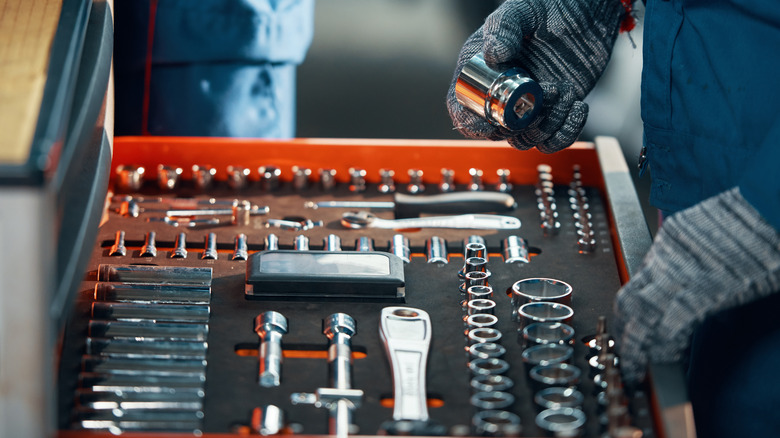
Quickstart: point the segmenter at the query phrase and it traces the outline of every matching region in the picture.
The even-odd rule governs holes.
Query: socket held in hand
[[[543,98],[543,92],[539,84],[520,68],[514,68],[501,72],[495,70],[488,66],[482,53],[476,53],[463,67],[457,79],[455,88],[456,98],[460,104],[479,115],[492,124],[514,131],[520,130],[527,127],[537,116],[542,108]]]

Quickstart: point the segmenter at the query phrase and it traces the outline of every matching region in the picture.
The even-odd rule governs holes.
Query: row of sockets
[[[505,263],[529,263],[530,259],[527,241],[513,234],[502,240],[501,250]],[[425,241],[425,256],[428,263],[445,264],[449,262],[449,252],[446,240],[437,236],[433,236]],[[409,239],[402,234],[395,234],[389,242],[388,251],[398,256],[406,263],[411,262],[411,252]],[[215,260],[219,258],[217,234],[212,232],[205,235],[199,258],[203,260]],[[247,260],[249,253],[248,239],[245,233],[239,233],[234,237],[233,250],[230,259],[236,261]],[[136,255],[143,258],[158,256],[156,231],[145,232],[144,241]],[[188,257],[187,233],[179,232],[167,257],[184,259]],[[125,231],[119,229],[115,234],[114,241],[107,254],[112,257],[122,257],[128,254]],[[340,236],[331,234],[323,239],[322,249],[326,251],[339,251],[343,250]],[[355,240],[355,251],[368,252],[376,250],[374,239],[366,236],[362,236]],[[296,235],[291,248],[301,251],[307,251],[311,249],[309,236],[304,235]],[[265,236],[262,248],[266,250],[280,250],[279,237],[272,233]],[[473,242],[485,244],[484,238],[475,234],[464,241],[465,246]]]
[[[595,233],[591,219],[590,206],[586,191],[582,183],[582,174],[579,166],[574,166],[571,182],[568,191],[570,208],[571,208],[577,235],[577,245],[580,253],[584,254],[593,252],[596,247]],[[558,219],[558,213],[551,167],[547,165],[541,165],[536,168],[538,176],[535,191],[539,213],[541,227],[545,235],[554,235],[559,233],[561,225]]]
[[[587,417],[583,409],[584,395],[577,389],[583,372],[573,364],[575,333],[571,323],[574,313],[571,303],[572,287],[563,281],[546,278],[529,278],[516,281],[510,289],[513,320],[518,324],[522,351],[521,355],[530,387],[535,391],[534,402],[540,409],[535,419],[535,425],[548,434],[565,433],[577,436],[586,428]],[[471,386],[474,392],[469,402],[478,410],[471,421],[476,435],[505,436],[517,436],[522,429],[519,416],[507,410],[516,401],[509,391],[514,384],[505,374],[511,365],[502,358],[507,349],[499,344],[503,334],[495,328],[498,320],[494,313],[496,303],[492,299],[493,290],[488,283],[490,277],[484,248],[476,242],[466,246],[465,262],[458,275],[464,280],[460,287],[464,297],[463,305],[469,369],[472,374]],[[597,333],[586,342],[590,349],[586,361],[589,367],[588,377],[594,384],[594,394],[599,409],[598,425],[607,436],[617,436],[628,431],[638,431],[631,424],[627,398],[622,388],[617,358],[613,350],[614,343],[606,332],[606,318],[600,317],[597,327]]]
[[[95,285],[84,355],[76,395],[75,420],[77,427],[92,430],[106,430],[116,434],[131,431],[172,431],[200,433],[204,416],[203,403],[205,395],[207,340],[209,325],[212,273],[210,268],[168,267],[141,265],[100,265],[98,269],[98,281]]]
[[[157,170],[155,182],[158,188],[164,191],[172,191],[184,183],[198,190],[208,190],[218,183],[217,171],[214,167],[205,165],[193,165],[191,169],[191,177],[183,182],[184,171],[181,167],[159,164]],[[285,179],[279,166],[260,166],[254,174],[251,169],[241,166],[228,166],[225,171],[225,182],[232,190],[242,190],[256,183],[263,191],[274,191],[279,189]],[[332,168],[319,168],[315,179],[312,169],[294,165],[290,171],[289,181],[292,188],[298,192],[316,186],[323,190],[333,190],[337,184],[337,170]],[[131,192],[139,190],[147,180],[145,167],[136,165],[121,165],[116,168],[116,186],[121,191]],[[404,188],[407,193],[417,194],[430,191],[423,180],[424,172],[420,169],[407,169],[408,181]],[[357,167],[347,169],[350,190],[359,193],[367,190],[367,170]],[[391,193],[396,192],[398,184],[395,171],[391,169],[380,169],[377,190],[381,193]],[[450,192],[455,190],[455,170],[442,167],[436,190],[440,192]],[[496,180],[490,189],[502,192],[512,191],[509,168],[496,169]],[[486,190],[486,185],[483,180],[483,170],[472,167],[469,171],[469,182],[466,186],[468,190]]]
[[[469,401],[476,411],[472,418],[472,433],[478,436],[517,436],[522,431],[520,417],[507,409],[516,401],[510,390],[514,384],[505,374],[511,366],[503,357],[507,349],[501,345],[502,332],[496,328],[499,320],[495,313],[496,303],[493,299],[493,290],[489,283],[490,273],[488,269],[487,250],[482,242],[470,242],[465,245],[463,266],[457,273],[462,282],[459,288],[461,294],[467,357],[467,365],[470,375],[470,385],[472,392]]]

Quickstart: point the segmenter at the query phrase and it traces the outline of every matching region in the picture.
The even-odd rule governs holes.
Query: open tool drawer
[[[537,389],[530,379],[508,289],[521,278],[552,278],[571,284],[574,338],[569,364],[582,370],[575,387],[582,394],[583,436],[601,436],[605,417],[583,339],[596,333],[598,317],[606,317],[608,331],[613,297],[647,250],[651,240],[618,144],[611,137],[576,145],[555,155],[517,151],[501,143],[473,141],[307,140],[278,141],[143,137],[115,139],[109,200],[87,274],[63,338],[59,372],[58,404],[60,436],[92,436],[93,430],[142,436],[184,434],[223,436],[259,433],[260,417],[273,417],[274,405],[284,413],[283,433],[329,434],[329,410],[291,401],[335,385],[328,362],[329,340],[323,333],[323,321],[335,314],[349,314],[358,328],[351,340],[351,388],[363,391],[360,405],[351,412],[356,434],[374,436],[393,415],[393,378],[379,331],[381,310],[390,306],[412,307],[429,313],[431,340],[426,372],[428,414],[446,435],[479,435],[491,432],[473,427],[471,418],[486,408],[509,412],[520,421],[520,436],[546,436],[534,420],[540,410],[533,400]],[[346,201],[394,201],[393,193],[380,193],[389,180],[380,178],[381,170],[393,169],[395,192],[404,193],[420,182],[426,187],[419,197],[441,193],[442,169],[452,169],[454,192],[469,193],[469,185],[481,182],[485,192],[497,193],[498,169],[508,170],[505,190],[517,203],[502,213],[521,220],[520,229],[347,229],[340,222],[345,208],[304,208],[305,202]],[[484,311],[467,307],[459,276],[468,242],[485,244],[495,334],[499,334],[503,361],[470,371],[466,316]],[[348,281],[327,289],[323,284],[330,270],[302,287],[273,271],[259,287],[260,254],[293,254],[285,265],[295,273],[308,274],[304,256],[337,254],[337,241],[344,259],[334,269],[350,269],[372,254],[391,261],[391,293],[374,283],[364,267]],[[273,310],[286,318],[279,386],[264,387],[258,383],[260,337],[255,331],[255,317]],[[655,388],[626,388],[629,409],[623,418],[649,436],[664,436],[653,417]],[[514,385],[475,402],[471,379],[476,373],[502,372]],[[224,208],[225,214],[169,215],[171,209]],[[393,210],[370,210],[380,218],[393,219]],[[321,180],[322,169],[332,169],[333,184]],[[422,171],[422,181],[412,181],[409,169]],[[193,165],[216,170],[214,174],[193,172]],[[584,226],[592,240],[578,242]],[[475,181],[469,169],[480,169],[481,181]],[[356,283],[353,293],[320,292],[350,289]],[[550,221],[551,206],[556,206],[557,218]]]

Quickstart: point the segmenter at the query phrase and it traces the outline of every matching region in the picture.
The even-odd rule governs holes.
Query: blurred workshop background
[[[452,127],[445,105],[445,95],[452,78],[458,54],[465,39],[480,26],[486,16],[501,2],[490,0],[328,0],[315,3],[314,38],[304,61],[297,69],[297,137],[311,137],[458,139],[464,138]],[[629,34],[621,34],[618,38],[613,56],[603,78],[586,100],[590,107],[589,118],[581,140],[592,140],[595,135],[615,136],[622,146],[652,233],[656,231],[657,211],[648,205],[649,177],[638,178],[635,165],[642,143],[642,128],[639,109],[642,33],[641,24]]]

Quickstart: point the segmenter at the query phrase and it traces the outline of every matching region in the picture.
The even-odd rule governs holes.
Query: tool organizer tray
[[[478,409],[472,406],[464,305],[458,272],[464,265],[464,243],[484,239],[497,322],[509,369],[504,374],[514,382],[511,405],[499,409],[519,415],[522,436],[545,436],[534,420],[539,411],[521,355],[523,348],[508,291],[517,280],[540,277],[560,280],[572,285],[574,353],[569,363],[583,370],[576,388],[585,396],[581,407],[587,419],[581,433],[586,437],[604,434],[603,416],[586,357],[592,352],[582,340],[596,333],[599,316],[611,317],[613,297],[627,277],[626,259],[609,201],[599,149],[586,142],[554,155],[516,151],[503,144],[470,141],[312,140],[275,141],[166,138],[116,138],[112,171],[125,164],[145,167],[141,186],[134,191],[115,178],[90,264],[63,337],[59,371],[58,405],[60,428],[65,434],[91,429],[115,432],[231,434],[256,434],[256,409],[272,404],[283,410],[287,434],[328,435],[328,411],[308,404],[292,404],[291,395],[329,386],[328,339],[323,333],[322,320],[335,313],[346,313],[356,320],[357,331],[352,340],[352,388],[364,391],[361,405],[352,412],[358,435],[377,435],[381,424],[392,418],[393,380],[379,332],[381,309],[397,305],[422,309],[431,316],[432,338],[426,372],[429,416],[451,435],[478,435],[470,422]],[[403,264],[404,294],[396,298],[275,295],[247,300],[247,266],[266,248],[269,233],[278,237],[278,249],[292,251],[305,235],[309,251],[322,251],[329,235],[339,236],[343,251],[359,251],[358,239],[372,242],[374,251],[391,253],[393,236],[401,234],[409,240],[410,260]],[[520,219],[522,226],[514,230],[433,229],[347,229],[339,223],[345,208],[304,208],[305,201],[393,201],[393,195],[378,193],[379,169],[394,169],[396,190],[404,193],[409,182],[408,169],[422,169],[425,194],[438,194],[442,167],[454,170],[455,191],[468,191],[470,168],[483,170],[484,191],[495,191],[497,169],[508,169],[516,209],[504,213]],[[194,287],[201,296],[190,303],[196,310],[171,318],[192,331],[138,346],[145,334],[132,332],[139,314],[109,331],[110,323],[121,320],[121,307],[107,309],[114,297],[102,287],[111,282],[98,276],[99,266],[147,265],[210,269],[210,285]],[[193,225],[186,221],[160,222],[154,210],[184,199],[230,201],[238,199],[269,208],[267,214],[253,214],[243,223],[223,214],[217,223]],[[267,311],[277,311],[287,318],[289,329],[282,339],[281,385],[269,388],[258,385],[258,336],[254,330],[256,316]],[[631,424],[650,436],[655,436],[648,392],[643,388],[626,389]],[[539,164],[554,184],[549,201],[557,205],[559,230],[543,227]],[[155,378],[172,365],[189,365],[167,375],[189,376],[167,388],[182,397],[138,396],[143,387],[167,387]],[[512,235],[522,238],[529,253],[528,262],[506,263],[503,242]],[[157,165],[183,168],[173,190],[159,188]],[[197,189],[192,182],[192,165],[216,168],[213,182],[207,189]],[[225,169],[230,166],[242,166],[250,171],[243,188],[230,187]],[[446,242],[446,262],[431,263],[426,253],[432,237]],[[594,242],[582,245],[576,224],[584,212],[590,213]],[[278,187],[272,189],[257,176],[259,166],[274,166],[281,170]],[[313,170],[307,188],[294,188],[291,179],[293,165]],[[270,219],[310,220],[308,229],[289,229],[266,225]],[[366,191],[355,193],[348,169],[365,168]],[[323,168],[336,169],[336,185],[324,190],[316,172]],[[574,211],[570,191],[577,179],[588,204]],[[234,260],[237,235],[245,234],[248,260]],[[137,199],[146,208],[135,217],[126,213],[122,201]],[[156,256],[141,254],[150,230],[156,232]],[[203,259],[209,234],[216,244],[216,259]],[[166,317],[147,309],[151,315],[142,325],[165,324]],[[131,405],[138,401],[177,401],[171,405]],[[380,218],[393,219],[393,211],[370,210]],[[186,248],[186,257],[173,258],[176,245]],[[126,251],[116,251],[122,242]]]

